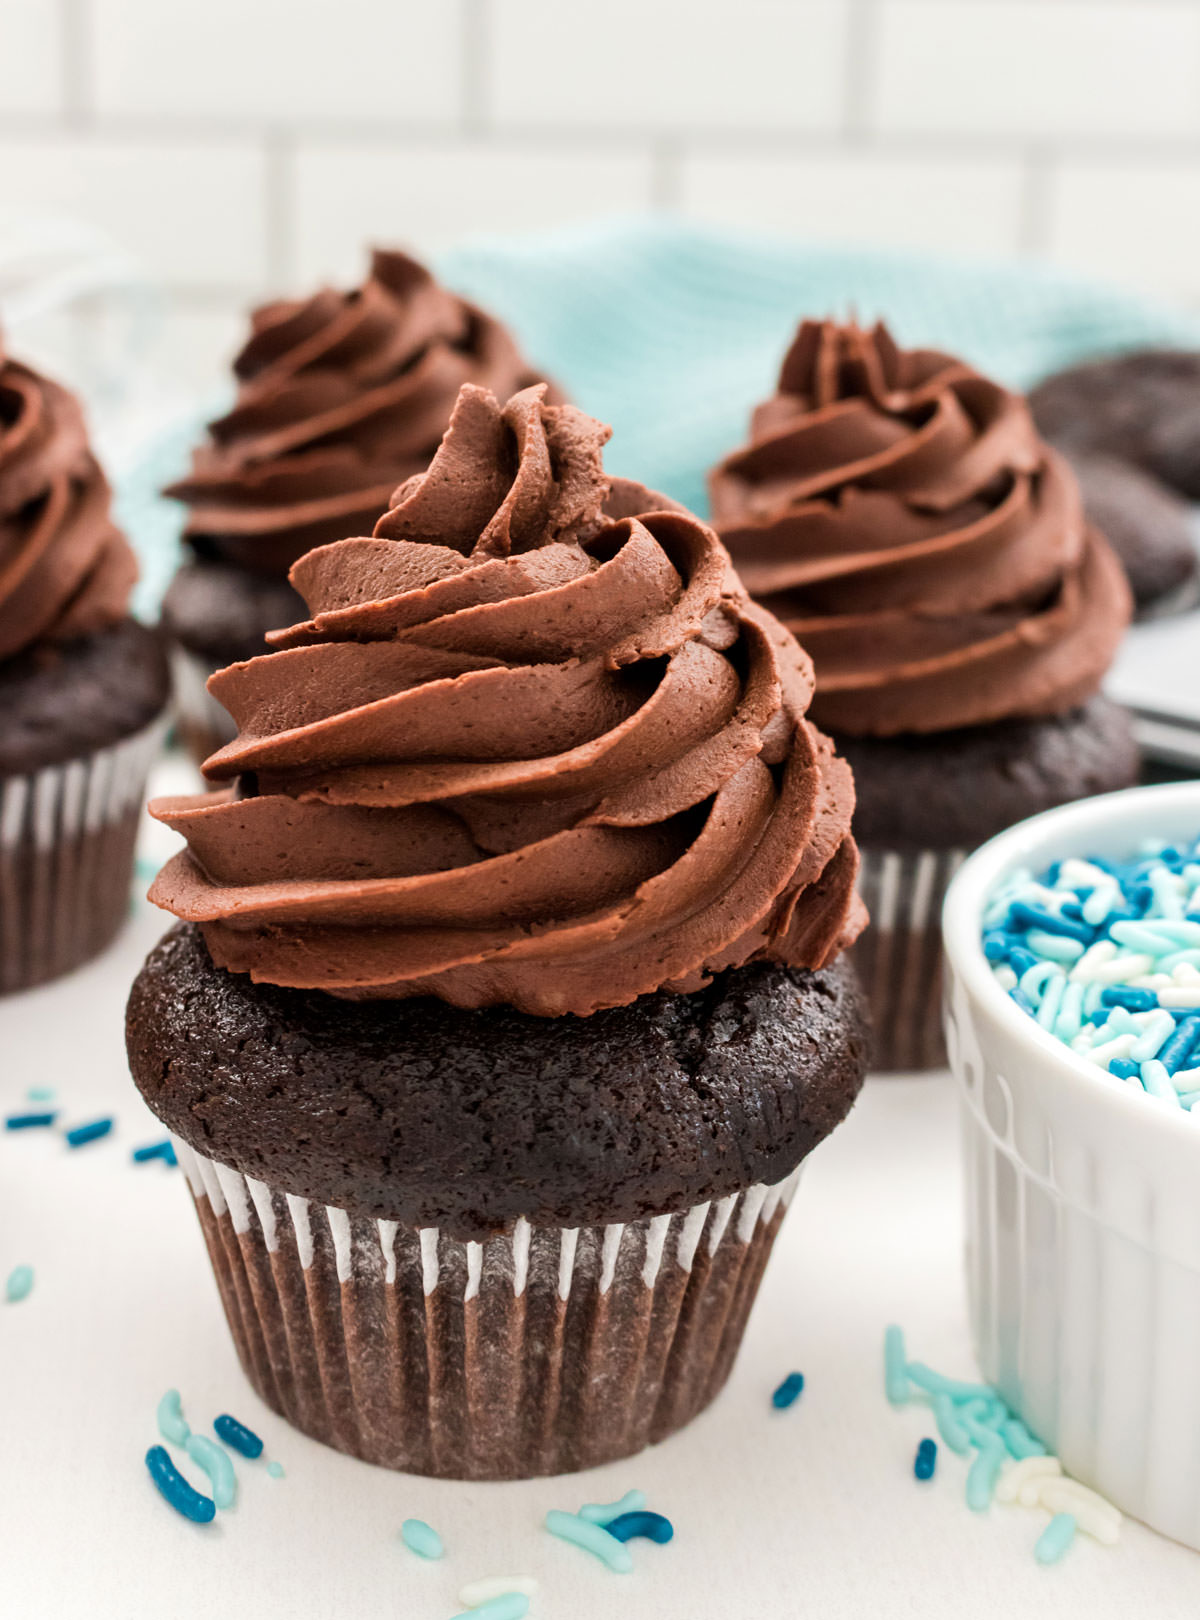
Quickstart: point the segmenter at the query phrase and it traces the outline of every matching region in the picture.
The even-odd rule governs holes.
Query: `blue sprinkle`
[[[220,1440],[244,1457],[254,1460],[261,1456],[263,1449],[263,1441],[252,1431],[229,1414],[221,1414],[213,1421],[213,1427]]]
[[[1007,961],[1013,946],[1018,943],[1017,937],[1002,930],[990,930],[983,935],[983,945],[985,956],[990,963],[997,963]]]
[[[1096,931],[1084,924],[1061,916],[1044,907],[1017,900],[1012,903],[1009,914],[1009,927],[1040,929],[1046,933],[1060,935],[1077,941],[1086,946],[1091,944]]]
[[[1128,1080],[1140,1078],[1140,1068],[1139,1064],[1129,1059],[1114,1058],[1109,1061],[1109,1072],[1119,1079]]]
[[[937,1443],[930,1438],[924,1438],[919,1444],[914,1464],[914,1474],[917,1479],[923,1481],[931,1479],[935,1472],[937,1452]]]
[[[145,1463],[157,1488],[166,1501],[181,1515],[197,1523],[209,1523],[215,1516],[216,1508],[214,1500],[196,1491],[178,1471],[162,1445],[155,1445],[145,1453]]]
[[[1013,948],[1010,954],[1009,964],[1019,977],[1030,968],[1038,965],[1039,960],[1034,953],[1023,946]]]
[[[1047,1566],[1058,1563],[1068,1550],[1075,1536],[1077,1526],[1075,1517],[1068,1513],[1058,1513],[1052,1518],[1035,1545],[1034,1556],[1038,1563]]]
[[[133,1162],[140,1163],[160,1159],[170,1166],[175,1166],[177,1162],[177,1157],[172,1143],[165,1139],[159,1142],[134,1149],[132,1153]]]
[[[1157,998],[1152,991],[1124,986],[1109,986],[1102,989],[1101,1002],[1104,1007],[1122,1007],[1132,1012],[1153,1010],[1157,1005]]]
[[[1169,1074],[1173,1074],[1184,1067],[1200,1037],[1200,1016],[1192,1013],[1178,1022],[1172,1035],[1164,1042],[1157,1055]]]
[[[105,1117],[67,1131],[65,1137],[67,1144],[73,1149],[101,1138],[109,1134],[113,1127],[112,1117]]]
[[[13,1268],[6,1279],[5,1288],[5,1298],[7,1303],[18,1303],[27,1298],[32,1290],[34,1282],[34,1268],[26,1263]]]
[[[53,1126],[58,1114],[54,1111],[39,1111],[14,1114],[5,1117],[5,1129],[11,1131],[18,1131],[32,1128]]]
[[[674,1530],[671,1521],[659,1514],[648,1511],[624,1513],[606,1525],[607,1532],[623,1543],[635,1537],[650,1539],[662,1545],[672,1541]]]
[[[775,1408],[781,1410],[789,1408],[797,1399],[803,1390],[804,1386],[804,1377],[802,1373],[794,1372],[787,1376],[774,1392],[772,1396],[772,1403]]]

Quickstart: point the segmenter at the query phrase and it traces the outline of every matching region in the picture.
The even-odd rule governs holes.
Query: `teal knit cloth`
[[[636,478],[704,513],[706,469],[744,439],[752,404],[773,391],[781,358],[802,316],[885,318],[901,344],[941,347],[1020,389],[1079,359],[1139,347],[1177,344],[1200,347],[1200,318],[1059,272],[1015,264],[991,265],[896,253],[757,238],[668,219],[602,221],[530,236],[483,240],[441,256],[435,267],[448,283],[509,322],[530,359],[557,379],[574,401],[615,429],[606,463],[613,472]],[[121,484],[119,510],[143,558],[142,608],[151,612],[174,566],[180,513],[155,493],[180,467],[201,429],[200,414],[149,448],[145,461]]]

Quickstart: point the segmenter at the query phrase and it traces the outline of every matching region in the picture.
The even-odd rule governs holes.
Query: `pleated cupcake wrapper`
[[[128,913],[135,846],[148,772],[165,736],[166,721],[161,719],[140,731],[95,753],[28,774],[0,779],[0,991],[16,991],[48,980],[87,962],[110,942]]]
[[[873,1068],[885,1071],[916,1071],[945,1066],[947,1060],[942,1023],[942,953],[941,912],[946,890],[967,852],[958,849],[910,853],[863,848],[858,889],[869,913],[870,925],[853,949],[853,958],[869,998],[873,1024]]]
[[[206,684],[216,666],[179,646],[171,645],[170,656],[175,711],[181,742],[198,765],[220,748],[235,738],[237,729],[227,710],[208,692]]]
[[[677,1213],[630,1223],[559,1229],[517,1221],[510,1232],[486,1242],[462,1242],[437,1229],[363,1218],[286,1193],[201,1156],[176,1139],[176,1150],[192,1191],[239,1356],[250,1382],[270,1406],[307,1434],[356,1456],[394,1469],[453,1478],[498,1479],[567,1472],[628,1456],[682,1427],[712,1400],[730,1372],[769,1252],[800,1173]]]

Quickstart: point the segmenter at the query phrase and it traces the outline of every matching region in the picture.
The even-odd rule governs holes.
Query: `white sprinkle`
[[[1154,958],[1147,953],[1131,953],[1119,955],[1099,965],[1091,975],[1093,979],[1103,984],[1114,985],[1123,982],[1129,982],[1140,975],[1151,973],[1154,968]]]
[[[1057,1457],[1039,1455],[1011,1461],[1003,1468],[997,1482],[994,1494],[997,1501],[1003,1503],[1016,1503],[1023,1486],[1032,1479],[1062,1475],[1062,1465]]]
[[[1159,989],[1159,1003],[1165,1008],[1200,1008],[1200,984],[1199,986],[1184,988],[1180,987]]]
[[[1078,1528],[1105,1545],[1115,1545],[1119,1539],[1121,1515],[1118,1509],[1077,1481],[1064,1477],[1060,1479],[1045,1479],[1039,1482],[1036,1504],[1054,1513],[1069,1512],[1076,1517]]]
[[[1116,957],[1118,948],[1112,940],[1102,939],[1091,946],[1069,971],[1069,979],[1076,982],[1090,983],[1096,979],[1097,971],[1101,966],[1110,962]]]
[[[992,970],[997,983],[1004,991],[1010,991],[1018,985],[1018,978],[1014,970],[1007,964],[1000,964]]]
[[[1131,1033],[1126,1033],[1091,1049],[1085,1056],[1104,1069],[1113,1058],[1129,1058],[1138,1037]]]

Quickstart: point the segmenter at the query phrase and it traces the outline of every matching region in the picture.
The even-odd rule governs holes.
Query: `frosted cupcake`
[[[690,515],[602,472],[603,427],[531,388],[507,403],[467,386],[432,467],[402,487],[374,536],[320,547],[291,571],[310,617],[272,640],[277,650],[213,678],[239,735],[205,766],[219,793],[154,806],[189,845],[159,876],[152,897],[182,919],[148,960],[129,1001],[129,1050],[135,1082],[178,1140],[244,1368],[263,1398],[310,1434],[378,1464],[453,1477],[504,1478],[577,1469],[629,1454],[681,1427],[714,1397],[727,1375],[802,1159],[849,1110],[866,1061],[857,981],[838,953],[859,929],[850,773],[806,717],[813,681],[806,655],[742,590],[715,535]]]
[[[185,740],[199,761],[232,737],[225,711],[208,696],[204,682],[217,668],[262,653],[266,632],[294,623],[304,606],[286,578],[292,563],[315,545],[371,530],[399,481],[426,468],[441,438],[462,383],[484,384],[504,398],[536,378],[502,325],[438,284],[422,266],[398,251],[376,251],[367,281],[349,292],[325,288],[304,299],[272,302],[253,312],[250,336],[233,364],[239,390],[233,410],[209,424],[209,440],[195,451],[190,473],[167,491],[189,507],[184,536],[189,556],[167,590],[162,617],[174,645],[177,700]]]
[[[128,616],[128,598],[137,573],[132,550],[111,519],[109,486],[89,447],[81,404],[66,389],[7,356],[0,341],[0,992],[24,989],[80,966],[110,942],[128,912],[134,845],[149,764],[160,739],[168,688],[165,656],[155,635]]]
[[[942,1064],[940,908],[946,885],[964,854],[1006,826],[1042,809],[1133,783],[1139,767],[1128,714],[1096,694],[1131,613],[1131,595],[1108,543],[1084,519],[1077,483],[1064,459],[1037,436],[1024,400],[945,354],[899,350],[885,329],[804,322],[783,364],[778,394],[755,411],[750,441],[711,474],[713,518],[750,592],[791,629],[814,659],[817,687],[812,713],[833,735],[854,769],[858,793],[855,830],[863,851],[862,891],[873,921],[855,956],[871,998],[878,1066],[914,1070]]]

